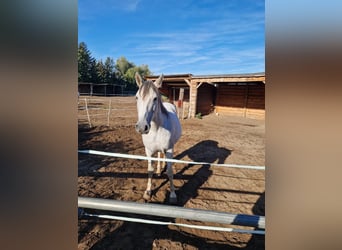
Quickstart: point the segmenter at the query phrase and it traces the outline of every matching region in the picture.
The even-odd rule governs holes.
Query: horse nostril
[[[148,125],[145,125],[145,131],[148,131],[149,129]]]

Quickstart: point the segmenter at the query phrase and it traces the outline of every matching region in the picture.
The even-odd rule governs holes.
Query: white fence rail
[[[260,229],[265,229],[265,217],[263,216],[238,214],[234,214],[223,212],[173,206],[145,203],[140,203],[125,201],[110,200],[106,199],[83,197],[78,197],[78,207],[92,209],[138,214],[172,218],[179,218],[198,221],[234,225],[252,227]],[[246,230],[244,229],[216,227],[200,226],[186,224],[167,222],[161,222],[157,221],[123,217],[119,216],[86,214],[88,216],[95,216],[101,218],[129,221],[152,224],[167,225],[172,225],[190,227],[201,229],[210,230],[224,231],[246,233],[265,234],[265,230]]]
[[[100,151],[92,150],[78,150],[79,153],[97,155],[126,158],[132,159],[147,160],[160,161],[178,163],[186,164],[201,165],[206,165],[224,167],[236,168],[240,168],[258,170],[265,170],[265,166],[253,166],[247,165],[227,164],[223,164],[213,163],[201,162],[187,161],[175,159],[158,158],[145,156],[135,155],[116,153],[112,153]]]
[[[87,97],[78,97],[78,111],[86,111],[86,114],[79,113],[78,116],[81,119],[86,117],[90,128],[93,126],[94,119],[90,119],[93,117],[106,117],[107,122],[107,126],[109,126],[111,116],[123,118],[130,118],[134,116],[130,115],[137,109],[133,108],[129,108],[125,107],[120,108],[120,105],[131,104],[134,102],[131,100],[127,100],[113,101],[114,99],[110,97],[99,98]],[[119,109],[118,107],[119,104]]]

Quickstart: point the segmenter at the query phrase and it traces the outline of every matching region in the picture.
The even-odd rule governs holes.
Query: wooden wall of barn
[[[219,114],[234,115],[250,118],[259,119],[265,119],[265,85],[262,83],[254,83],[252,84],[223,85],[218,86],[216,99],[215,112]]]

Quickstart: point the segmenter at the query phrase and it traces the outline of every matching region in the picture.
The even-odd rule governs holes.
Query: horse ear
[[[139,87],[142,85],[142,81],[143,82],[141,77],[139,73],[137,71],[135,74],[135,78],[136,82]]]
[[[162,85],[163,78],[163,74],[161,74],[159,78],[154,82],[154,85],[158,88],[160,88]]]

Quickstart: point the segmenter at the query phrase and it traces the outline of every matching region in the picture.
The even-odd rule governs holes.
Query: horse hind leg
[[[171,162],[167,162],[167,175],[170,182],[170,193],[169,202],[172,204],[176,204],[177,202],[177,196],[175,192],[175,189],[173,181],[173,171],[172,164]],[[173,149],[166,151],[166,158],[171,159],[173,158]]]

